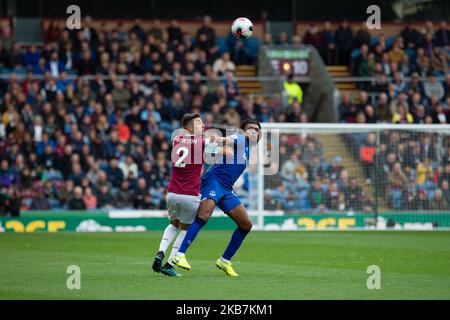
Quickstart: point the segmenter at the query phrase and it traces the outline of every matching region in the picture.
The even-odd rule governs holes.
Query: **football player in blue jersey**
[[[261,126],[259,122],[248,118],[241,123],[241,133],[229,136],[222,140],[224,144],[222,151],[222,159],[211,165],[201,178],[201,201],[196,219],[190,226],[177,254],[172,260],[174,264],[183,269],[190,270],[191,267],[186,258],[185,253],[188,248],[194,240],[200,230],[207,222],[211,216],[216,206],[217,206],[235,222],[237,226],[226,249],[223,254],[216,262],[216,266],[230,276],[235,277],[239,275],[234,271],[231,261],[230,261],[239,248],[252,227],[252,223],[245,208],[241,203],[239,199],[233,191],[233,185],[245,170],[250,157],[250,148],[257,145],[261,134]]]

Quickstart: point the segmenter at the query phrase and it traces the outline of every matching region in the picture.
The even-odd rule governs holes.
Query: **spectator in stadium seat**
[[[450,45],[450,31],[445,20],[444,20],[440,22],[440,28],[435,32],[434,37],[435,38],[436,46],[440,47],[444,47]]]
[[[426,190],[422,189],[419,189],[418,196],[416,199],[416,204],[415,202],[414,209],[417,210],[429,210],[430,208],[430,203]]]
[[[365,20],[362,24],[361,28],[357,30],[356,34],[355,32],[354,42],[354,46],[356,47],[360,47],[363,45],[369,46],[370,44],[370,34],[367,30],[367,26]]]
[[[448,70],[447,58],[446,57],[443,53],[440,47],[434,47],[433,52],[433,53],[430,59],[431,61],[431,66],[435,73],[436,74],[440,75],[444,75]]]
[[[415,182],[414,178],[411,177],[408,182],[407,186],[405,188],[403,198],[404,199],[403,208],[409,210],[414,210],[417,208],[415,208],[417,203],[418,193],[418,188]]]
[[[369,64],[369,50],[367,45],[363,44],[360,48],[360,53],[357,58],[354,59],[353,74],[356,76],[363,77],[367,77],[371,75]]]
[[[179,26],[178,21],[174,19],[172,19],[168,28],[167,27],[168,36],[168,40],[174,44],[176,47],[176,45],[181,43],[183,39],[183,35],[180,27]]]
[[[393,167],[391,172],[388,173],[388,189],[389,199],[392,205],[392,209],[398,210],[402,208],[403,192],[407,182],[407,178],[404,172],[400,163],[396,162]]]
[[[356,103],[356,108],[357,112],[364,112],[366,107],[369,103],[369,97],[367,91],[363,90],[360,90],[359,95],[359,101],[357,105]]]
[[[212,20],[210,16],[207,15],[203,17],[203,21],[202,26],[198,29],[196,37],[199,47],[204,50],[207,50],[215,46],[216,38],[215,30],[211,27],[211,24]]]
[[[421,36],[420,32],[415,29],[412,25],[411,23],[407,23],[405,27],[401,32],[401,36],[404,40],[405,45],[406,43],[406,48],[414,48],[418,47],[421,43],[422,36]]]
[[[41,56],[40,52],[38,51],[36,46],[35,45],[31,45],[28,49],[24,56],[24,66],[26,67],[30,67],[34,68],[38,63]]]
[[[120,187],[116,194],[114,198],[114,202],[113,203],[115,207],[123,209],[124,208],[132,208],[132,203],[134,195],[134,191],[130,189],[129,181],[124,179],[121,183]]]
[[[414,123],[420,124],[424,124],[426,120],[425,120],[427,116],[428,115],[424,106],[425,105],[419,104],[416,108],[412,109],[414,110],[412,114],[414,119]]]
[[[296,100],[294,100],[292,104],[287,108],[286,117],[291,120],[289,121],[296,122],[301,122],[302,109],[300,103]]]
[[[414,120],[412,115],[410,114],[412,113],[407,112],[406,107],[403,105],[405,104],[398,104],[397,107],[397,111],[393,113],[392,119],[392,123],[398,123],[402,124],[413,123]]]
[[[335,32],[336,43],[339,53],[339,60],[341,64],[349,65],[350,57],[350,53],[352,49],[353,45],[353,32],[347,20],[344,20],[339,27]]]
[[[67,206],[69,210],[86,210],[86,206],[84,201],[83,198],[83,192],[81,187],[77,186],[74,190],[73,195],[68,201]]]
[[[355,123],[359,124],[363,124],[367,123],[365,113],[364,111],[359,111],[358,113],[357,111],[356,117],[356,121]]]
[[[434,107],[432,114],[433,119],[433,123],[444,124],[450,123],[449,122],[450,118],[448,113],[445,113],[441,105],[440,106],[439,104]]]
[[[324,40],[322,31],[313,23],[308,26],[307,32],[306,30],[303,40],[304,45],[311,45],[315,47],[323,57],[323,48]]]
[[[262,44],[265,45],[273,45],[274,43],[272,36],[272,34],[270,33],[266,33],[263,35]]]
[[[141,178],[139,178],[137,183],[137,187],[135,193],[134,192],[133,204],[133,208],[138,209],[142,209],[146,206],[146,202],[149,202],[145,199],[149,196],[150,196],[148,190],[145,179]]]
[[[83,200],[85,204],[87,210],[96,209],[97,207],[97,199],[95,195],[92,192],[91,188],[87,187],[89,188],[86,188],[84,193]]]
[[[391,50],[390,50],[388,54],[389,58],[389,61],[394,63],[398,65],[399,64],[403,61],[406,55],[405,51],[403,49],[403,42],[401,38],[397,38],[394,43]]]
[[[346,206],[348,210],[359,211],[363,210],[362,209],[362,195],[363,193],[361,187],[359,186],[355,177],[350,177],[349,182],[349,184],[344,190],[346,201],[347,201]]]
[[[328,20],[324,23],[323,32],[322,30],[323,36],[323,50],[325,63],[328,65],[335,65],[339,64],[339,60],[338,51],[336,45],[335,35],[331,24]]]
[[[290,45],[287,32],[286,34],[284,31],[279,33],[275,44],[285,46]]]
[[[51,206],[46,194],[42,192],[39,192],[37,197],[34,197],[31,202],[30,209],[33,210],[47,210],[51,209]]]
[[[417,103],[415,104],[420,104],[421,102],[421,98],[422,98],[424,94],[424,90],[422,81],[420,81],[420,77],[418,73],[414,72],[411,76],[411,78],[408,84],[407,85],[406,92],[407,90],[408,95],[413,97],[413,102]],[[415,94],[419,94],[419,98],[414,100],[414,96]]]
[[[314,155],[311,162],[308,162],[306,167],[308,172],[308,181],[311,183],[316,180],[319,180],[325,178],[325,172],[322,166],[322,164],[320,159],[318,155]]]
[[[124,179],[128,179],[131,172],[135,178],[136,177],[138,176],[138,168],[131,155],[129,155],[123,160],[125,161],[121,161],[118,166],[122,171]]]
[[[376,104],[376,112],[381,122],[390,122],[392,118],[389,105],[388,102],[388,98],[387,94],[383,92],[379,95],[378,100]]]
[[[125,143],[129,141],[131,134],[130,128],[128,126],[125,122],[123,117],[122,116],[118,116],[117,118],[116,116],[117,125],[116,123],[113,127],[113,130],[117,130],[119,143],[120,142]]]
[[[425,55],[425,52],[423,48],[418,48],[417,52],[416,65],[417,71],[422,75],[420,76],[425,76],[429,74],[432,71],[430,58]]]
[[[61,206],[67,206],[69,200],[72,198],[75,186],[73,181],[71,180],[66,180],[63,187],[57,190],[57,198]]]
[[[298,35],[293,35],[291,41],[291,45],[294,46],[298,46],[302,44],[303,42],[302,43],[302,38]]]
[[[289,159],[282,164],[281,171],[281,175],[285,180],[290,181],[292,182],[295,174],[296,169],[298,166],[301,152],[300,150],[296,150],[290,155]]]
[[[61,31],[56,20],[51,20],[47,28],[43,33],[43,39],[46,43],[50,43],[55,42],[59,40]]]
[[[442,211],[448,211],[450,208],[449,204],[445,198],[443,196],[443,191],[440,189],[436,189],[434,193],[434,197],[433,198],[431,202],[430,200],[430,208],[431,210]]]
[[[162,40],[162,29],[160,20],[156,19],[154,19],[152,24],[147,33],[148,35],[154,37],[155,39]]]
[[[24,63],[23,62],[24,56],[20,47],[19,43],[15,42],[14,42],[11,47],[9,54],[9,61],[8,65],[12,68],[20,68],[24,67]]]
[[[85,40],[89,41],[95,48],[98,44],[99,39],[97,31],[93,27],[93,20],[91,16],[87,15],[84,19],[82,26],[82,30],[83,34]]]
[[[422,47],[424,48],[424,52],[427,57],[431,57],[433,53],[434,45],[433,35],[432,32],[429,32],[425,34],[423,41]]]
[[[113,198],[111,192],[111,190],[108,185],[104,185],[100,187],[100,192],[96,195],[97,199],[97,207],[100,209],[104,209],[113,208],[114,199]]]
[[[443,170],[440,174],[437,179],[439,184],[440,186],[444,180],[449,181],[450,181],[450,163],[446,163]]]
[[[8,160],[4,159],[1,161],[0,170],[0,187],[5,187],[7,188],[16,183],[18,177],[9,163]]]
[[[335,211],[341,211],[345,209],[345,201],[342,201],[342,198],[345,197],[343,193],[339,191],[337,184],[334,182],[332,182],[327,192],[326,193],[326,208]]]
[[[228,71],[234,72],[236,68],[234,63],[230,60],[230,55],[228,52],[224,52],[221,58],[216,60],[215,61],[213,65],[213,72],[217,75],[221,76],[224,75]]]
[[[314,141],[310,140],[306,142],[306,146],[303,148],[302,153],[302,160],[308,163],[312,162],[312,160],[314,156],[318,156],[320,159],[321,154],[321,150],[320,152],[319,145]]]
[[[120,186],[124,176],[122,170],[118,167],[118,163],[116,158],[112,158],[109,162],[109,166],[106,170],[108,182],[109,181],[113,187],[117,188]]]
[[[9,57],[9,53],[4,46],[3,42],[4,41],[0,40],[0,68],[9,67],[9,63],[10,61]]]
[[[143,43],[145,40],[146,35],[145,32],[141,26],[142,22],[141,19],[135,19],[134,21],[134,25],[130,28],[130,32],[134,32]]]
[[[378,123],[378,116],[376,112],[376,111],[372,105],[368,104],[367,106],[366,104],[365,111],[366,123]]]
[[[450,180],[443,180],[441,184],[441,188],[443,196],[443,197],[447,202],[447,203],[450,207],[450,184],[449,182]]]
[[[433,169],[430,163],[430,159],[426,157],[423,161],[418,163],[416,169],[416,184],[420,187],[423,185],[426,180],[427,176],[432,173],[433,173]]]
[[[320,179],[316,179],[313,184],[308,193],[308,197],[310,204],[311,208],[315,211],[321,211],[325,210],[325,206],[326,202],[325,193],[321,187],[321,183]]]
[[[59,59],[58,53],[55,49],[55,51],[51,52],[51,56],[49,61],[46,64],[45,70],[51,73],[52,77],[57,78],[58,78],[61,72],[65,70],[65,67],[63,62]]]
[[[112,97],[114,105],[120,110],[123,111],[127,109],[128,107],[128,102],[131,98],[129,90],[126,89],[123,81],[119,80],[114,83],[114,88],[111,92]]]

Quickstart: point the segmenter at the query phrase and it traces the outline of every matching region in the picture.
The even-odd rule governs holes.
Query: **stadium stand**
[[[276,94],[267,100],[260,98],[250,100],[235,79],[235,72],[248,72],[241,65],[255,66],[260,43],[271,44],[273,39],[267,34],[244,43],[222,34],[218,36],[213,23],[207,18],[190,26],[187,33],[175,20],[163,23],[156,21],[144,28],[140,22],[111,24],[86,18],[82,31],[70,32],[60,27],[60,23],[48,21],[43,24],[45,44],[41,49],[33,45],[22,49],[14,41],[7,28],[3,28],[0,44],[0,114],[0,182],[2,189],[2,202],[28,209],[164,208],[164,192],[170,173],[170,137],[185,112],[200,111],[207,126],[222,125],[236,125],[244,118],[255,118],[263,122],[308,122],[300,103],[295,102],[285,108]],[[322,30],[313,25],[307,27],[303,39],[297,35],[290,40],[294,43],[306,43],[316,46],[327,64],[345,64],[355,76],[372,76],[376,81],[362,87],[357,98],[345,93],[339,108],[342,122],[372,123],[383,122],[406,123],[450,123],[450,76],[446,74],[449,57],[449,30],[444,23],[434,32],[429,23],[424,26],[425,33],[408,26],[397,37],[369,36],[360,30],[353,35],[352,26],[344,22],[336,31],[328,22]],[[324,154],[323,141],[312,135],[301,137],[286,134],[281,154],[281,175],[269,178],[275,187],[264,194],[270,208],[286,210],[336,210],[373,211],[372,197],[343,164],[341,155],[331,159]],[[449,156],[440,160],[422,150],[426,145],[435,143],[436,135],[397,137],[394,132],[383,138],[383,143],[375,148],[370,134],[354,140],[353,136],[345,136],[345,141],[354,158],[362,165],[367,183],[387,183],[390,187],[384,196],[391,209],[430,208],[429,199],[443,198],[442,206],[450,204],[450,141],[443,141]],[[386,181],[379,181],[370,175],[377,160],[384,169]],[[244,176],[237,192],[244,195],[248,190],[248,176]],[[290,43],[285,34],[279,34],[276,44]],[[445,75],[445,81],[441,82],[438,77]]]

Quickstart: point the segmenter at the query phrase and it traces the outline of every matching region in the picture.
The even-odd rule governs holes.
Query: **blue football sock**
[[[222,257],[227,260],[231,260],[231,259],[234,255],[241,245],[243,241],[249,232],[249,231],[238,228],[233,232],[233,234],[229,243]]]
[[[184,239],[178,251],[180,253],[185,253],[188,248],[192,242],[193,242],[197,235],[200,230],[206,223],[205,221],[199,218],[196,218],[192,224],[189,227],[186,234]]]

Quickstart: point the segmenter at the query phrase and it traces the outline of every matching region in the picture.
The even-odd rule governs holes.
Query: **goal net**
[[[367,229],[438,229],[450,227],[450,126],[439,125],[341,124],[302,124],[264,123],[263,134],[258,151],[259,160],[257,165],[250,165],[235,192],[241,196],[254,217],[257,228],[268,230]]]

